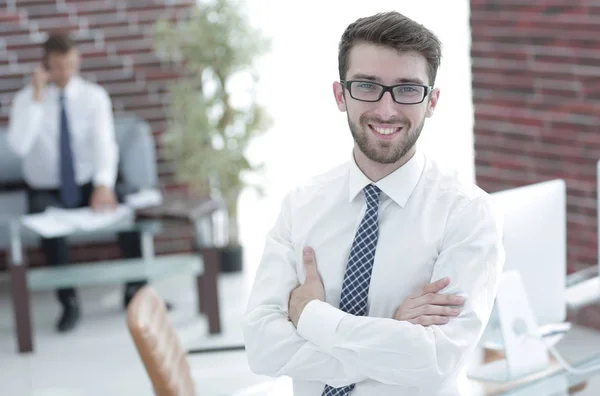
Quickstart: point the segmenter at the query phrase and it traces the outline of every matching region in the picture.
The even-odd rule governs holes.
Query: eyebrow
[[[367,80],[368,81],[381,82],[381,79],[377,76],[360,73],[358,73],[353,75],[351,79]],[[395,84],[412,83],[417,84],[426,85],[421,79],[417,78],[399,78],[395,80]]]

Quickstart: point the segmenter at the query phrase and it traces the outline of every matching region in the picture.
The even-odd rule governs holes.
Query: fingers
[[[432,282],[426,285],[420,290],[415,293],[415,297],[431,293],[437,293],[446,287],[450,284],[450,280],[447,276],[434,282]]]
[[[101,207],[101,203],[96,199],[90,202],[90,206],[92,210],[97,212],[100,211]]]
[[[315,254],[313,249],[309,247],[305,247],[303,250],[303,263],[305,268],[306,274],[306,281],[320,281],[320,279],[317,268]]]
[[[439,305],[446,306],[444,305],[462,306],[466,301],[464,297],[458,296],[453,294],[449,294],[429,293],[413,299],[411,302],[412,307],[417,307],[427,305]]]
[[[430,315],[424,315],[407,321],[413,324],[425,326],[436,325],[443,325],[448,323],[449,318],[444,316]]]
[[[33,76],[34,83],[41,84],[45,84],[48,79],[49,75],[49,74],[46,70],[42,65],[39,65],[34,69]]]
[[[455,317],[459,315],[461,311],[459,308],[455,308],[446,306],[433,305],[427,304],[429,305],[424,305],[417,308],[408,313],[411,318],[425,315],[442,316],[451,317]]]
[[[110,209],[115,209],[117,206],[117,202],[114,196],[112,195],[108,195],[103,203],[103,204]]]

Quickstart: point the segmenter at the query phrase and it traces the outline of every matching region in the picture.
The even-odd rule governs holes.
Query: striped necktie
[[[366,211],[354,239],[346,269],[343,283],[339,308],[343,311],[356,316],[363,316],[367,315],[369,289],[378,236],[378,214],[380,199],[380,189],[373,185],[369,185],[364,188],[366,199]],[[327,384],[321,396],[345,396],[350,394],[356,385],[353,384],[336,389]]]

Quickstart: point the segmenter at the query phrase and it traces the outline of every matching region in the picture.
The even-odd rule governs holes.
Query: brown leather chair
[[[127,310],[127,324],[136,347],[152,383],[156,396],[191,396],[195,394],[195,386],[191,374],[185,351],[168,317],[164,302],[151,286],[146,286],[138,291],[130,303]]]

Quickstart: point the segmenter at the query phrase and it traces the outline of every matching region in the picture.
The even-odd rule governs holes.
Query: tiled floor
[[[12,309],[10,308],[6,281],[0,285],[0,387],[0,394],[8,396],[56,396],[152,395],[150,384],[126,328],[124,311],[120,307],[121,287],[98,287],[79,290],[83,303],[83,318],[79,327],[73,333],[60,335],[54,331],[54,322],[59,312],[52,293],[34,293],[32,302],[35,331],[35,353],[20,356],[16,352],[12,326]],[[223,315],[224,335],[216,337],[207,337],[206,321],[196,315],[193,280],[183,277],[174,277],[155,284],[161,294],[177,306],[170,316],[184,344],[190,348],[211,345],[243,343],[240,322],[248,288],[242,274],[227,274],[222,276],[220,281]],[[198,385],[207,396],[232,392],[241,388],[265,380],[249,372],[243,351],[226,353],[193,355],[190,359]]]
[[[79,327],[72,333],[60,335],[54,331],[54,323],[59,312],[53,293],[33,293],[32,303],[35,333],[35,353],[20,356],[16,351],[13,330],[12,310],[8,293],[8,283],[5,277],[0,279],[0,396],[107,396],[152,395],[150,383],[131,341],[125,322],[125,314],[121,307],[121,287],[115,286],[80,289],[83,311],[83,318]],[[222,345],[238,345],[242,343],[241,320],[250,287],[253,271],[251,266],[242,273],[220,275],[220,293],[224,333],[219,336],[207,336],[207,322],[196,314],[195,290],[193,280],[186,277],[173,277],[154,284],[159,293],[177,306],[169,315],[183,343],[188,349]],[[248,386],[261,383],[270,379],[254,375],[248,368],[244,352],[192,355],[189,360],[201,395],[213,396],[230,394]],[[588,356],[593,352],[600,353],[600,337],[597,331],[571,330],[571,340],[565,354],[568,359]],[[472,396],[481,394],[477,386],[468,385],[466,395]],[[579,396],[595,395],[596,387],[582,392]]]

